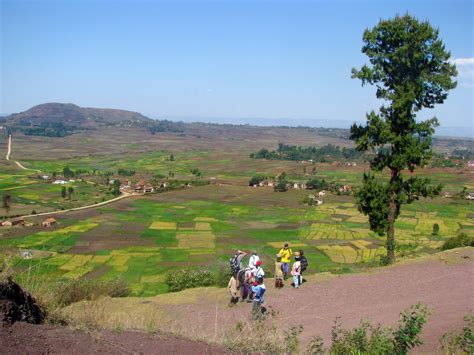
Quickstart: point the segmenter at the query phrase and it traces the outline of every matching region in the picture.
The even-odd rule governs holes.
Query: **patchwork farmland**
[[[263,258],[266,272],[272,275],[272,258],[286,240],[295,249],[303,249],[309,261],[308,273],[327,272],[340,273],[353,271],[377,265],[380,255],[384,255],[384,240],[369,230],[367,218],[358,212],[351,196],[328,196],[327,203],[320,206],[308,206],[301,203],[308,192],[301,190],[291,190],[286,193],[276,193],[268,188],[257,189],[245,186],[222,186],[214,184],[205,186],[129,199],[92,210],[72,212],[60,217],[54,229],[28,233],[28,229],[17,230],[19,234],[0,239],[0,247],[4,250],[33,250],[33,259],[16,259],[15,266],[20,272],[21,278],[29,278],[33,274],[46,282],[75,279],[83,277],[110,280],[122,277],[129,285],[134,295],[147,296],[167,292],[166,274],[174,269],[187,267],[216,270],[228,267],[228,259],[236,249],[258,252]],[[399,244],[397,252],[400,257],[410,258],[435,252],[447,237],[453,236],[462,231],[472,235],[474,231],[474,222],[469,201],[447,202],[444,198],[407,205],[396,225]],[[440,226],[439,236],[432,235],[434,222]]]

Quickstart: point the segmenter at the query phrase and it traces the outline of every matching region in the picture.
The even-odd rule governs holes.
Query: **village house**
[[[152,185],[148,183],[144,185],[143,190],[144,193],[150,193],[154,192],[154,189]]]
[[[47,175],[43,175],[41,178],[44,180],[49,180],[49,176]]]
[[[350,185],[343,185],[340,189],[339,187],[339,192],[345,192],[343,193],[352,192],[352,186]]]
[[[293,188],[296,189],[306,189],[306,184],[303,182],[296,182],[293,184]]]
[[[468,161],[468,162],[467,166],[470,167],[474,167],[474,161]]]
[[[444,198],[451,198],[452,196],[449,192],[445,192],[444,194]]]
[[[31,251],[24,251],[22,252],[21,253],[21,257],[24,259],[32,259],[33,256]]]
[[[318,199],[314,201],[316,205],[322,205],[323,203],[323,201]]]
[[[140,181],[136,183],[135,188],[135,192],[139,192],[140,193],[144,191],[145,182],[142,180],[140,180]]]
[[[53,180],[53,184],[58,184],[62,185],[68,183],[64,180],[59,179],[54,181]]]
[[[320,191],[318,193],[319,198],[320,197],[322,197],[326,195],[326,191],[324,190]]]
[[[11,227],[12,225],[12,221],[7,221],[9,220],[0,222],[0,225],[6,227]]]
[[[57,221],[55,218],[49,218],[47,219],[42,222],[42,226],[45,227],[50,227],[58,222]]]
[[[470,192],[466,197],[468,200],[474,200],[474,192]]]

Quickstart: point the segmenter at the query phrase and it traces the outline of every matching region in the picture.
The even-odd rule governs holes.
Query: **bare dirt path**
[[[88,333],[63,327],[56,327],[45,325],[34,325],[18,322],[11,326],[0,327],[0,342],[1,346],[0,353],[7,354],[220,354],[225,353],[224,349],[203,343],[180,338],[140,332],[116,332],[104,331]]]
[[[325,280],[309,277],[309,281],[297,290],[290,287],[288,281],[282,290],[275,290],[271,279],[267,280],[266,304],[278,312],[277,321],[285,329],[293,325],[303,325],[302,342],[307,343],[313,336],[321,335],[328,341],[335,318],[339,316],[343,327],[355,327],[363,317],[377,324],[397,326],[400,311],[421,301],[433,310],[422,335],[425,344],[416,351],[430,353],[439,352],[439,340],[443,333],[463,327],[463,316],[474,313],[474,247],[435,255],[421,260],[382,269],[366,274],[345,275],[329,277]],[[249,319],[251,305],[245,303],[232,308],[219,306],[219,312],[216,297],[208,297],[204,293],[198,302],[173,306],[169,306],[169,311],[178,320],[175,325],[200,333],[205,336],[212,336],[215,332],[214,326],[216,317],[221,328],[235,325],[237,321]]]

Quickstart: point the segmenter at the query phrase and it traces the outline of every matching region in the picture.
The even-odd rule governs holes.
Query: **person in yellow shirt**
[[[281,257],[283,276],[286,281],[287,277],[289,269],[289,264],[291,260],[293,253],[288,243],[285,243],[283,248],[278,253]]]

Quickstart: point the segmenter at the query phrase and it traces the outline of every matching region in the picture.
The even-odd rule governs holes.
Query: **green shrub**
[[[401,312],[399,326],[394,332],[390,327],[373,326],[370,322],[362,320],[358,326],[349,330],[343,329],[338,320],[336,320],[331,333],[331,346],[327,352],[331,354],[406,354],[411,349],[422,344],[419,336],[426,321],[429,311],[427,307],[421,304],[416,304],[410,308]],[[325,352],[323,339],[319,336],[312,339],[309,343],[306,349],[306,353],[311,354],[324,354]]]
[[[229,281],[232,275],[232,272],[229,266],[229,262],[222,262],[217,265],[216,271],[214,275],[214,284],[219,287],[227,287]]]
[[[474,238],[473,236],[469,236],[464,233],[462,233],[457,236],[449,238],[445,241],[441,248],[441,250],[446,250],[461,247],[470,246],[474,246]]]
[[[437,236],[439,233],[440,228],[438,223],[434,223],[433,226],[433,230],[432,235]]]
[[[446,333],[441,337],[440,341],[443,352],[450,354],[474,354],[474,315],[470,315],[465,317],[464,316],[465,325],[462,329],[460,333],[454,332]]]
[[[212,275],[209,271],[205,270],[183,269],[178,270],[174,270],[168,273],[166,281],[170,292],[175,292],[190,288],[203,287],[210,286],[214,284],[214,279]]]

